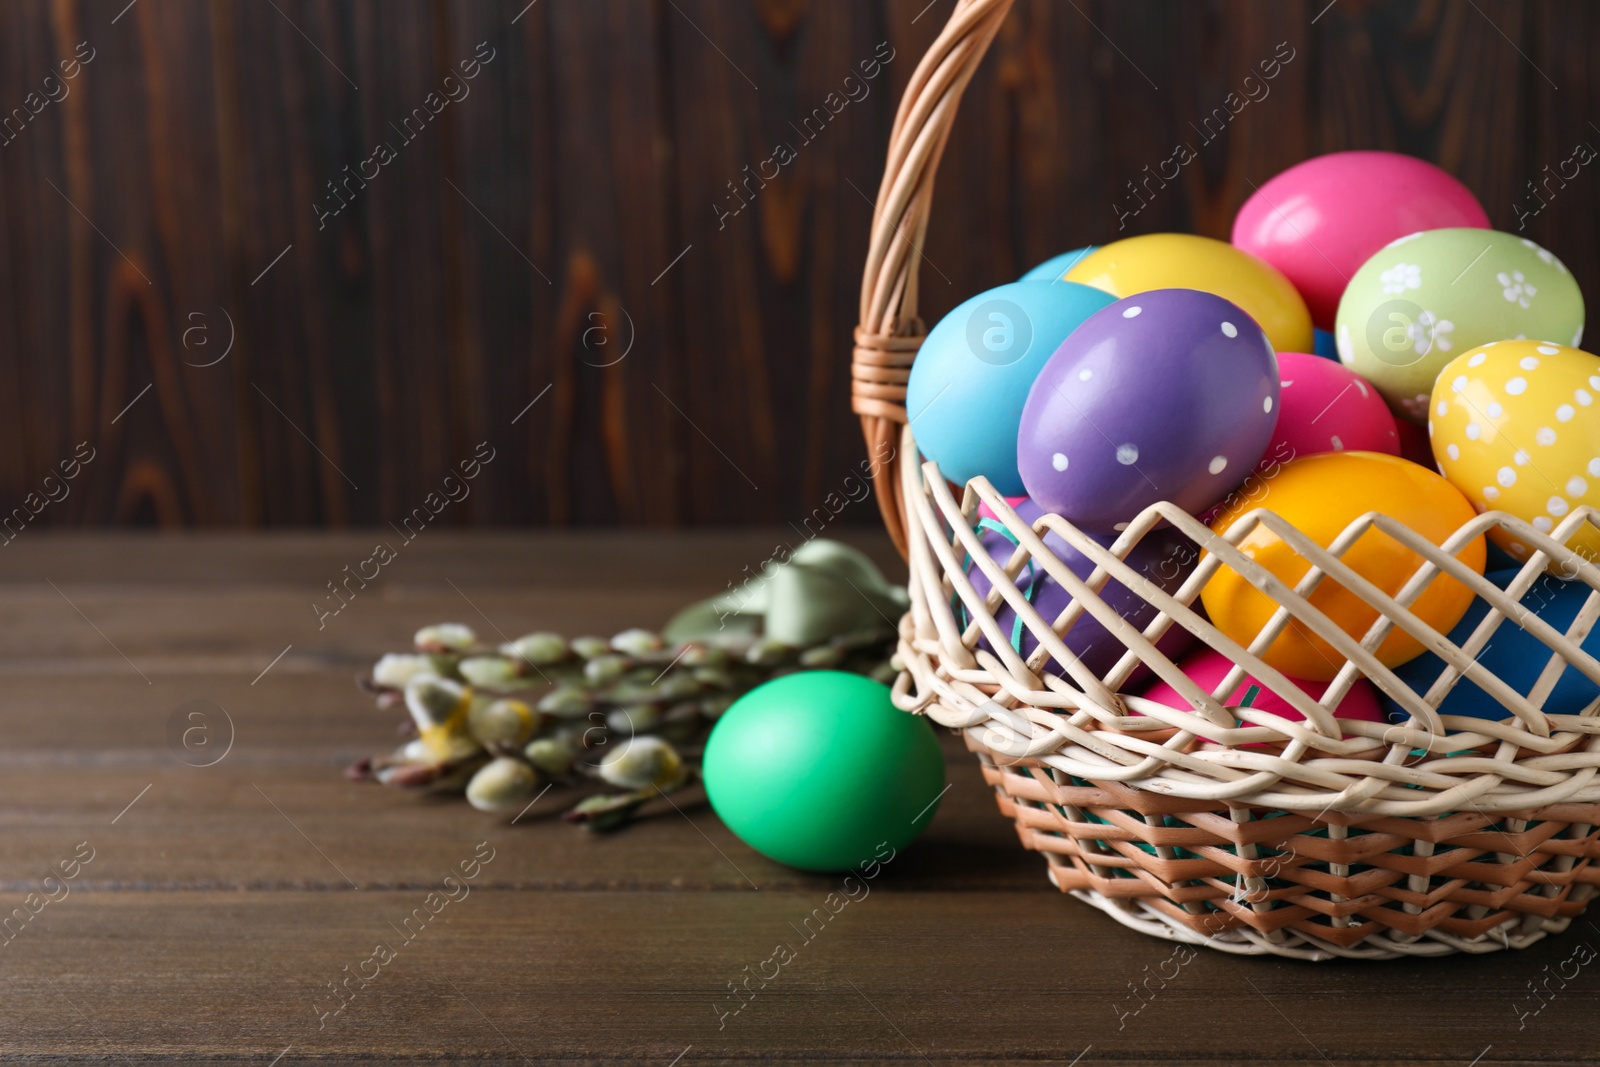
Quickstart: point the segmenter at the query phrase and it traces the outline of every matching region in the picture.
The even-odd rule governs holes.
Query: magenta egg
[[[1211,293],[1167,288],[1126,297],[1090,315],[1054,352],[1032,385],[1020,421],[1017,450],[1019,474],[1032,500],[1090,533],[1114,534],[1153,502],[1172,501],[1192,514],[1201,514],[1240,484],[1263,456],[1278,418],[1279,378],[1275,353],[1261,329],[1240,307]]]
[[[1199,649],[1176,665],[1204,691],[1211,694],[1235,665],[1228,658],[1212,649]],[[1304,716],[1287,701],[1247,673],[1238,684],[1221,702],[1226,706],[1241,705],[1253,685],[1258,691],[1249,706],[1294,721],[1302,721]],[[1376,691],[1366,680],[1357,680],[1335,710],[1335,718],[1377,722],[1387,722]],[[1146,699],[1177,709],[1194,710],[1190,702],[1168,683],[1158,680],[1143,695]],[[1313,700],[1319,702],[1328,683],[1289,679]]]
[[[1491,224],[1482,206],[1466,185],[1430,162],[1401,154],[1379,151],[1349,151],[1319,156],[1288,168],[1259,187],[1240,209],[1233,227],[1232,244],[1272,264],[1290,280],[1305,299],[1316,327],[1332,331],[1343,289],[1365,261],[1393,240],[1419,231],[1446,228],[1487,228]]]
[[[995,521],[998,517],[987,503],[980,502],[977,509],[977,516]],[[1020,496],[1008,496],[1004,498],[1009,506],[1016,510],[1027,501],[1028,497]],[[1035,513],[1033,517],[1037,517],[1037,508]]]
[[[1368,451],[1396,455],[1401,453],[1396,421],[1380,394],[1355,372],[1335,361],[1304,353],[1278,352],[1280,379],[1280,413],[1274,433],[1261,462],[1262,470],[1300,456],[1331,451]]]

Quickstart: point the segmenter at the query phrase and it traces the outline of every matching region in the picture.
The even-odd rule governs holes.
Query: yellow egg
[[[1416,463],[1385,454],[1349,450],[1294,458],[1263,483],[1260,492],[1241,495],[1222,509],[1210,525],[1220,535],[1246,514],[1261,508],[1281,516],[1318,545],[1327,547],[1370,511],[1387,515],[1439,546],[1474,517],[1468,501],[1444,479]],[[1215,573],[1200,594],[1209,619],[1239,645],[1250,646],[1280,606],[1236,571],[1226,566]],[[1424,563],[1423,557],[1379,529],[1369,528],[1342,554],[1342,561],[1361,577],[1394,597]],[[1301,623],[1292,622],[1260,656],[1264,662],[1290,676],[1312,680],[1332,680],[1346,660],[1331,644]],[[1351,638],[1360,641],[1378,618],[1378,610],[1329,576],[1307,599]],[[1410,606],[1416,616],[1442,634],[1454,627],[1473,601],[1473,592],[1453,577],[1439,574]],[[1310,571],[1310,562],[1265,526],[1259,526],[1237,543],[1238,550],[1292,587]],[[1395,667],[1423,653],[1423,644],[1396,627],[1374,653],[1385,666]],[[1485,567],[1486,545],[1480,536],[1465,544],[1455,557],[1481,575]]]
[[[1239,306],[1256,321],[1277,351],[1312,352],[1314,343],[1311,317],[1303,298],[1285,276],[1270,264],[1226,242],[1189,234],[1161,233],[1132,237],[1110,243],[1082,258],[1061,279],[1081,283],[1109,292],[1119,298],[1157,289],[1182,288],[1211,292]]]
[[[1481,511],[1499,510],[1524,520],[1546,534],[1579,505],[1600,506],[1600,358],[1567,345],[1530,340],[1509,340],[1489,343],[1467,351],[1444,367],[1432,390],[1429,428],[1433,453],[1445,476]],[[1576,533],[1568,544],[1591,560],[1600,555],[1600,532],[1590,525]],[[1518,559],[1528,558],[1534,547],[1498,529],[1490,538]]]

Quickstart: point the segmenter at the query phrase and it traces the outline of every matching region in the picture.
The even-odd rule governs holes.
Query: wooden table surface
[[[553,628],[573,635],[659,622],[679,603],[717,591],[771,554],[780,533],[689,535],[424,535],[320,631],[311,605],[340,571],[370,555],[373,535],[235,537],[55,536],[29,529],[0,554],[0,724],[10,741],[0,753],[0,915],[13,914],[0,939],[0,1053],[7,1063],[168,1060],[287,1065],[305,1061],[655,1063],[727,1062],[1440,1064],[1595,1063],[1600,967],[1584,967],[1600,934],[1588,921],[1523,953],[1420,961],[1314,964],[1186,952],[1137,934],[1054,890],[995,809],[969,756],[948,738],[950,790],[928,832],[809,940],[797,930],[841,880],[792,872],[746,849],[698,799],[606,838],[563,825],[553,796],[518,822],[343,779],[344,765],[393,744],[396,719],[354,689],[353,675],[425,623],[456,618],[487,635]],[[213,702],[232,723],[232,747],[211,767],[186,766],[168,743],[174,712],[195,699]],[[493,859],[408,941],[396,929],[475,854]],[[338,1016],[328,1016],[331,985],[362,969],[380,942],[400,948]],[[782,945],[795,956],[737,1015],[730,990]],[[888,563],[885,541],[855,539]]]

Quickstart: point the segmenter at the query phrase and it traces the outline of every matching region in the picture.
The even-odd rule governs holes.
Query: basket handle
[[[852,410],[859,415],[870,456],[890,456],[899,443],[899,427],[908,422],[905,400],[910,367],[927,331],[917,312],[918,261],[927,229],[935,175],[963,93],[1014,0],[959,0],[949,20],[918,65],[900,101],[889,143],[886,167],[879,187],[860,299],[860,321],[855,330],[852,366]],[[908,554],[904,505],[898,494],[897,464],[875,461],[872,468],[876,496],[887,530],[903,558]]]

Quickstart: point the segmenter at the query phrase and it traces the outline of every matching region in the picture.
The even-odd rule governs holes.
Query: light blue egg
[[[1024,491],[1017,463],[1017,437],[1023,407],[1035,378],[1062,341],[1090,315],[1116,300],[1111,294],[1078,283],[1036,280],[1007,283],[968,299],[940,320],[925,340],[915,360],[907,387],[907,409],[912,431],[922,455],[938,463],[944,476],[959,484],[979,476],[986,476],[1003,495],[1021,495]]]
[[[1054,280],[1058,279],[1085,257],[1096,250],[1098,246],[1090,245],[1052,257],[1026,272],[1020,280],[1024,281],[1035,280]]]
[[[1515,614],[1502,621],[1476,660],[1523,696],[1529,693],[1553,654],[1544,642],[1519,626]],[[1522,608],[1563,634],[1567,632],[1592,590],[1583,582],[1566,582],[1547,574],[1540,576],[1521,600]],[[1600,697],[1600,686],[1570,665],[1566,667],[1542,707],[1548,714],[1577,714]],[[1498,721],[1511,717],[1511,712],[1469,679],[1463,678],[1456,683],[1439,708],[1440,714],[1466,716]],[[1395,674],[1422,696],[1443,671],[1443,661],[1429,652],[1395,669]],[[1479,597],[1448,636],[1455,645],[1462,646],[1489,611],[1489,604]],[[1499,588],[1507,588],[1520,571],[1515,567],[1486,574],[1487,579]],[[1582,642],[1583,650],[1600,660],[1600,627],[1595,627]],[[1410,716],[1385,697],[1392,719],[1402,721]]]

